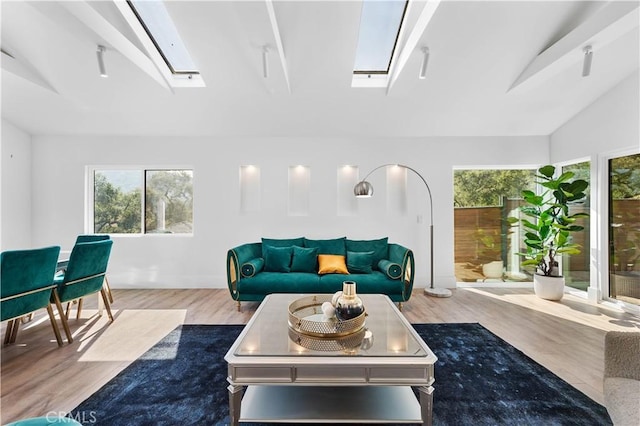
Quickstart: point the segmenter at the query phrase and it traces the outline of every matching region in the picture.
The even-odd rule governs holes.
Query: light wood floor
[[[31,322],[22,326],[15,345],[1,347],[1,423],[32,416],[45,415],[49,412],[69,412],[179,324],[245,324],[258,306],[254,303],[243,303],[243,311],[238,313],[226,290],[201,289],[197,290],[114,290],[115,302],[113,306],[115,321],[109,325],[106,315],[98,316],[96,297],[87,300],[80,320],[70,320],[75,342],[58,349],[46,312],[39,313]],[[604,335],[607,330],[640,331],[640,318],[600,305],[594,306],[577,297],[568,295],[560,302],[550,302],[535,297],[530,289],[497,289],[461,288],[454,291],[453,297],[444,299],[425,296],[421,290],[415,290],[409,303],[404,305],[403,312],[410,322],[478,322],[528,355],[598,402],[602,404],[603,349]],[[5,323],[0,331],[4,334]]]

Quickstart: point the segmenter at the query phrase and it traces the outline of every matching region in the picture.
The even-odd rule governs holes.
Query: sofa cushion
[[[606,409],[609,414],[614,425],[626,426],[637,425],[640,411],[640,381],[634,379],[614,377],[609,377],[604,379],[604,400]]]
[[[359,252],[347,251],[347,256],[346,260],[349,273],[358,273],[367,274],[372,272],[373,251],[365,252]]]
[[[346,256],[346,248],[345,244],[346,236],[341,238],[330,239],[322,240],[313,240],[304,238],[304,247],[311,248],[318,248],[318,254],[329,254]]]
[[[375,270],[380,260],[388,258],[388,237],[378,239],[372,240],[346,240],[346,250],[354,252],[364,252],[373,251],[372,265]]]
[[[390,261],[386,259],[381,259],[377,265],[379,270],[387,275],[391,279],[400,279],[402,272],[402,267],[398,264]]]
[[[306,273],[292,272],[284,274],[282,273],[264,271],[250,278],[244,278],[238,282],[238,290],[240,294],[248,295],[255,294],[288,293],[313,293],[320,292],[319,287],[319,276],[315,273]]]
[[[317,248],[305,248],[297,246],[293,246],[293,251],[291,267],[291,272],[304,272],[315,273],[317,270]]]
[[[262,257],[265,258],[265,247],[282,247],[303,246],[304,244],[304,237],[299,237],[297,238],[283,239],[261,238],[262,244]]]
[[[250,277],[263,270],[264,264],[264,258],[255,258],[241,265],[241,273],[243,277]]]
[[[344,280],[356,281],[356,293],[365,294],[385,294],[391,296],[402,294],[403,285],[401,281],[389,279],[385,274],[378,271],[374,271],[370,274],[351,274],[348,276],[337,274],[329,274],[320,276],[320,287],[326,292],[334,292],[342,289]]]
[[[345,256],[341,255],[325,254],[318,254],[318,262],[319,266],[318,273],[319,275],[332,273],[339,274],[349,274],[345,261]]]
[[[290,272],[292,256],[292,247],[273,247],[267,246],[264,251],[265,255],[264,259],[265,263],[264,267],[265,271],[272,272]]]

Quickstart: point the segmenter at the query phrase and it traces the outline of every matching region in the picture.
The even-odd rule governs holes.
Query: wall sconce
[[[104,60],[104,53],[107,49],[103,46],[98,44],[97,51],[97,57],[100,75],[102,77],[107,79],[108,75],[106,71]]]
[[[591,44],[583,48],[584,56],[582,73],[582,77],[586,77],[590,75],[593,53]]]
[[[265,79],[269,77],[268,57],[269,51],[269,46],[265,45],[262,50],[262,54],[263,76]]]
[[[429,58],[429,48],[425,46],[424,45],[421,49],[422,53],[423,51],[423,56],[419,73],[419,79],[424,79],[426,78],[426,74]]]

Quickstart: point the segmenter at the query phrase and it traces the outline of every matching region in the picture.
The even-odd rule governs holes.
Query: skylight
[[[130,0],[129,3],[135,14],[173,74],[197,74],[199,73],[182,40],[179,35],[175,26],[165,6],[163,1],[135,0]]]
[[[409,0],[363,0],[359,35],[354,68],[354,74],[388,74],[391,62],[407,5]]]

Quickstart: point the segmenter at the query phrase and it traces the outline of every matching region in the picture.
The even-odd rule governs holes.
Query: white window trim
[[[141,181],[143,185],[145,181],[144,176],[145,171],[152,170],[191,170],[193,173],[193,178],[194,195],[196,185],[195,168],[191,165],[147,165],[143,166],[129,165],[90,165],[85,167],[85,206],[84,231],[87,235],[95,233],[94,224],[94,200],[95,188],[94,177],[96,171],[105,170],[132,170],[140,172],[141,176]],[[157,238],[166,238],[193,237],[195,233],[195,194],[194,196],[193,217],[194,221],[191,233],[170,233],[166,234],[152,233],[145,233],[144,212],[145,214],[145,188],[142,186],[141,204],[140,233],[118,233],[108,234],[113,238],[138,238],[142,237]]]
[[[608,160],[631,155],[640,154],[640,150],[636,149],[624,149],[599,154],[597,161],[597,185],[598,203],[599,209],[595,210],[595,221],[598,228],[596,245],[591,247],[597,247],[597,252],[595,253],[596,263],[599,267],[597,274],[597,285],[595,293],[588,296],[591,301],[602,302],[609,306],[618,308],[636,315],[640,314],[640,307],[615,299],[609,297],[610,284],[609,277],[609,236],[608,232],[609,220],[609,188],[608,183],[609,179]],[[595,209],[592,204],[592,211]]]

